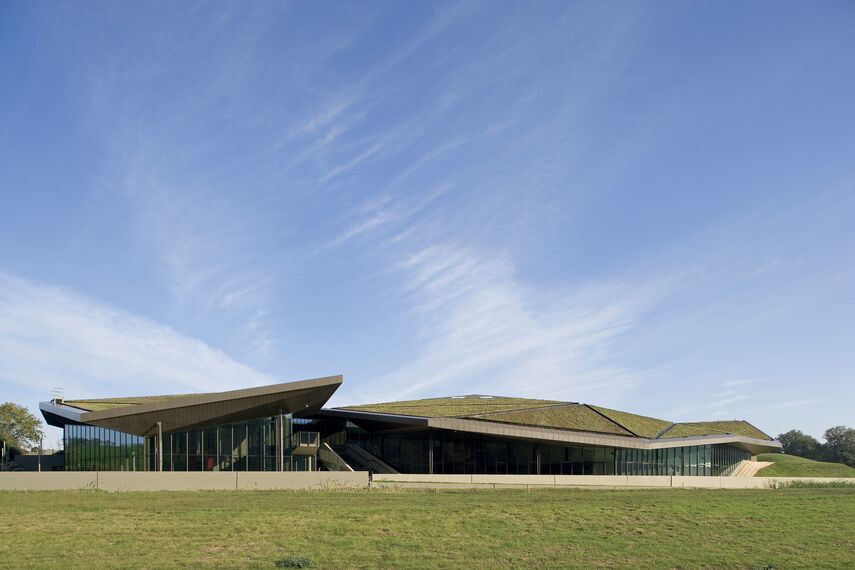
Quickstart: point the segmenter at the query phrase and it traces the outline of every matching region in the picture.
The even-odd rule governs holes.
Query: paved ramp
[[[743,460],[738,464],[736,468],[730,476],[733,477],[754,477],[763,468],[773,464],[772,462],[764,462]]]

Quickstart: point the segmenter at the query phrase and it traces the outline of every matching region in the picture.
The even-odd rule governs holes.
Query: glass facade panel
[[[271,417],[180,432],[164,433],[162,447],[164,471],[240,470],[245,471],[275,471],[277,467],[277,448],[282,448],[282,469],[286,471],[317,470],[314,454],[291,455],[291,435],[294,430],[291,415],[282,415],[281,432],[277,431],[276,417]],[[65,469],[71,471],[98,470],[157,471],[157,461],[156,438],[151,436],[145,438],[94,426],[68,424],[64,428]],[[417,449],[404,445],[405,454],[414,461],[413,468],[427,469],[427,465],[416,462],[427,448],[423,442],[421,448]],[[312,429],[305,420],[298,423],[298,430]],[[276,445],[277,433],[281,433],[284,441],[280,447]],[[315,436],[306,440],[317,441]]]
[[[322,427],[324,442],[334,446],[359,445],[403,473],[605,475],[691,475],[710,476],[727,475],[738,462],[750,458],[749,452],[731,445],[700,445],[650,450],[543,443],[446,430],[427,430],[387,433],[366,431],[351,422],[327,422]],[[320,423],[311,424],[304,420],[298,422],[285,415],[280,425],[275,416],[179,432],[163,433],[163,470],[168,471],[276,471],[280,461],[282,470],[315,470],[319,468],[313,454],[292,454],[292,432],[317,429]],[[115,470],[128,471],[157,470],[156,442],[154,437],[144,438],[95,426],[65,425],[65,470]],[[284,437],[282,445],[276,446],[276,436]],[[277,458],[277,449],[281,449],[281,457]]]
[[[332,430],[324,434],[324,440],[334,446],[358,445],[403,473],[476,474],[633,475],[719,475],[743,459],[750,459],[750,453],[736,447],[724,445],[706,445],[647,450],[571,445],[541,444],[469,433],[441,430],[395,433],[369,432],[348,421],[339,431]]]
[[[268,417],[230,424],[211,426],[189,431],[164,434],[164,471],[276,471],[278,464],[276,438],[280,428],[276,417]],[[282,470],[287,471],[317,470],[314,454],[292,455],[291,450],[294,423],[289,415],[283,415],[281,424],[282,444]],[[167,444],[179,440],[184,442],[184,460],[178,461],[174,454],[171,462],[167,461]],[[147,437],[146,444],[150,450],[149,459],[152,469],[156,470],[154,451],[155,437]],[[300,432],[309,427],[309,422],[303,421],[298,424]],[[306,439],[316,441],[317,435]]]
[[[65,471],[86,471],[105,470],[135,471],[144,469],[144,440],[140,437],[94,426],[67,424],[64,428],[64,443]]]

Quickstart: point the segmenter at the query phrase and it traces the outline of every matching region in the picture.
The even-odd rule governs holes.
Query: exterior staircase
[[[383,474],[398,474],[399,472],[376,456],[358,445],[352,444],[334,447],[334,451],[354,470],[367,471],[372,473]]]
[[[726,476],[735,477],[752,477],[756,476],[757,472],[764,468],[772,464],[772,462],[764,462],[743,460],[734,466],[734,469]]]
[[[318,450],[318,459],[321,465],[328,471],[355,471],[352,467],[326,443],[322,443]]]

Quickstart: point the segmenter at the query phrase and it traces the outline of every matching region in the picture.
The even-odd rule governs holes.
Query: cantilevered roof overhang
[[[390,431],[417,427],[466,432],[500,437],[521,439],[559,445],[566,444],[575,444],[624,448],[629,449],[659,449],[712,444],[728,444],[745,449],[754,454],[779,451],[782,446],[780,442],[734,434],[723,434],[661,439],[653,439],[573,430],[511,424],[471,419],[448,417],[428,417],[410,416],[343,409],[322,409],[319,415],[351,420],[361,425],[368,424],[374,431],[384,423]]]
[[[48,424],[60,427],[69,423],[93,425],[142,436],[155,433],[159,421],[164,432],[192,429],[209,425],[221,424],[274,415],[280,412],[301,416],[308,416],[317,413],[342,382],[342,375],[222,392],[187,395],[136,405],[130,405],[97,411],[87,411],[68,405],[52,402],[41,402],[40,408]]]

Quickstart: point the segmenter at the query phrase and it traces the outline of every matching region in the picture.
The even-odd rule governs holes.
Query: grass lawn
[[[755,476],[762,477],[844,477],[855,478],[855,469],[844,464],[814,461],[806,458],[783,454],[761,454],[757,457],[759,461],[775,463],[760,470]]]
[[[854,568],[855,560],[855,489],[712,490],[618,490],[538,489],[528,493],[516,490],[439,491],[197,492],[113,493],[91,491],[69,492],[0,492],[0,568],[166,568],[170,567],[271,568],[288,557],[311,559],[315,568],[616,568]]]

